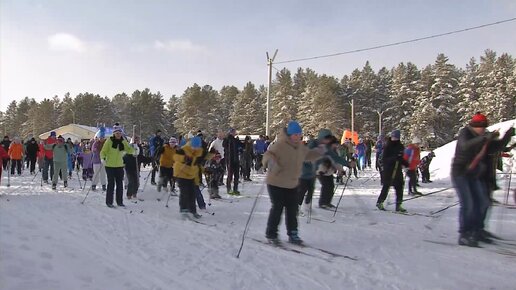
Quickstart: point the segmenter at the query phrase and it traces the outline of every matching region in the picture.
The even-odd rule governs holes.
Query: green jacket
[[[63,144],[59,144],[55,143],[57,144],[48,144],[44,145],[45,150],[52,150],[53,152],[53,162],[60,162],[67,163],[68,159],[68,153],[71,149],[68,144],[64,143]]]
[[[117,148],[112,147],[113,143],[112,138],[114,137],[109,137],[105,142],[100,153],[101,160],[105,160],[105,167],[124,167],[123,155],[128,154],[134,154],[134,148],[124,139],[122,139],[122,143],[124,147],[123,151],[121,151]]]

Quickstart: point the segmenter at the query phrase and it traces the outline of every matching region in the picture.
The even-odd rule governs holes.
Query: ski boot
[[[295,244],[297,245],[301,245],[303,243],[302,239],[298,236],[298,232],[296,231],[291,231],[289,234],[289,243]]]
[[[467,233],[461,233],[459,237],[458,244],[463,246],[474,247],[479,247],[478,242],[470,232],[465,232]]]
[[[186,210],[184,209],[180,211],[182,220],[186,220],[190,219],[190,215],[189,210]]]
[[[102,191],[106,191],[107,190],[106,185],[102,185]]]
[[[63,184],[65,185],[63,185],[66,189],[68,186],[67,181],[64,181]]]
[[[401,204],[397,204],[396,207],[396,212],[404,213],[408,211],[402,207]]]
[[[384,202],[377,202],[376,207],[380,210],[385,211],[385,209],[383,203]]]
[[[56,190],[57,186],[54,182],[52,185],[52,189],[55,190]]]
[[[92,191],[96,191],[96,185],[92,185],[91,188]]]

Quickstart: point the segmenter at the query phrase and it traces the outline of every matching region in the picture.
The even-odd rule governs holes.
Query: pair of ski
[[[262,244],[273,246],[273,247],[298,254],[311,257],[320,259],[331,262],[335,258],[339,258],[348,259],[354,261],[358,261],[358,257],[353,257],[337,253],[327,250],[313,246],[307,245],[306,243],[298,244],[288,243],[288,245],[284,243],[278,242],[280,243],[275,243],[254,238],[251,238],[252,240]]]
[[[516,257],[516,242],[498,238],[500,239],[493,239],[491,244],[484,243],[482,246],[474,247],[472,248],[479,248],[502,255],[513,257]],[[449,246],[456,247],[461,247],[466,248],[466,246],[462,246],[456,243],[446,241],[424,240],[423,241],[430,243]]]

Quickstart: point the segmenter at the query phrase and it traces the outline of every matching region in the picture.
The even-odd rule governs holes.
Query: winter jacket
[[[86,169],[93,168],[93,153],[89,150],[85,150],[84,152],[80,153],[79,152],[79,156],[82,158],[82,165],[83,169]]]
[[[255,154],[263,154],[265,151],[266,147],[265,140],[259,139],[255,141],[254,148]]]
[[[176,152],[176,148],[172,148],[169,144],[165,144],[160,150],[159,155],[160,153],[160,166],[162,167],[169,168],[173,168],[174,160],[174,156]]]
[[[411,170],[416,170],[420,162],[420,149],[417,145],[413,144],[409,144],[406,148],[404,152],[404,158],[408,163],[409,164],[408,169]]]
[[[496,190],[498,187],[496,183],[496,172],[498,160],[500,159],[500,152],[502,152],[510,141],[512,136],[514,135],[514,128],[512,128],[507,131],[502,139],[497,140],[493,140],[489,143],[487,153],[484,158],[484,162],[487,164],[486,173],[483,177],[487,185],[489,190]]]
[[[40,159],[44,158],[45,154],[45,150],[44,145],[40,143],[39,145],[38,143],[38,149],[39,147],[38,151],[37,158]]]
[[[382,157],[382,161],[384,176],[389,179],[393,179],[398,182],[403,180],[402,168],[403,166],[408,167],[408,162],[403,158],[404,150],[405,149],[402,143],[398,140],[394,141],[390,140],[384,147]]]
[[[22,160],[23,156],[24,148],[23,150],[23,145],[19,143],[16,143],[12,142],[8,150],[8,155],[9,155],[11,160]]]
[[[27,146],[26,149],[26,153],[29,158],[36,158],[40,149],[39,145],[35,142],[34,143],[30,142]]]
[[[286,134],[285,130],[282,130],[278,136],[277,142],[269,146],[267,152],[264,154],[262,162],[264,166],[269,168],[266,178],[266,183],[278,187],[292,189],[297,187],[303,168],[303,162],[308,161],[315,161],[323,156],[315,149],[310,149],[302,143],[295,144],[290,141]]]
[[[0,146],[0,164],[2,163],[4,159],[8,159],[9,157],[9,156],[5,150],[4,150],[3,146]],[[0,166],[0,181],[1,183],[1,178],[3,166]]]
[[[201,155],[202,157],[203,152],[202,148],[195,149],[191,147],[189,141],[180,149],[176,150],[173,158],[174,162],[173,169],[174,167],[174,177],[185,179],[194,179],[198,178],[199,172],[199,168],[198,164],[202,161]]]
[[[114,168],[120,168],[124,167],[123,156],[125,154],[134,154],[134,148],[123,138],[117,140],[112,136],[106,140],[104,144],[100,153],[100,158],[105,161],[105,167]],[[113,144],[118,141],[120,144],[117,148],[113,148]]]
[[[137,170],[137,157],[131,154],[125,154],[123,157],[124,166],[127,173],[128,172],[136,172]]]
[[[72,150],[69,146],[69,145],[65,143],[61,144],[56,143],[54,144],[49,144],[45,145],[45,150],[49,150],[52,151],[53,161],[53,162],[58,163],[63,163],[67,164],[69,152]]]
[[[216,138],[216,139],[212,141],[209,147],[209,150],[207,151],[211,151],[213,147],[221,156],[221,159],[224,159],[225,150],[224,149],[223,143],[223,139]]]
[[[99,164],[101,163],[100,158],[100,153],[102,149],[105,142],[106,141],[95,140],[92,146],[93,162],[93,164]]]
[[[492,133],[486,131],[484,135],[477,135],[470,126],[466,126],[459,131],[454,157],[452,163],[451,173],[452,177],[463,176],[469,174],[477,176],[485,176],[488,164],[487,163],[487,157],[482,158],[479,163],[473,171],[474,172],[469,172],[468,167],[475,158],[489,138],[492,138]],[[500,140],[495,140],[490,142],[488,152],[492,151],[500,145]],[[504,136],[504,138],[501,142],[509,141],[510,136]]]
[[[357,155],[360,156],[365,156],[366,152],[366,146],[363,142],[358,144],[357,143],[355,150]]]
[[[48,137],[45,141],[44,143],[45,147],[45,157],[48,159],[52,159],[53,157],[53,152],[51,148],[52,147],[48,147],[51,149],[47,149],[46,145],[52,145],[57,143],[57,139],[54,137]]]
[[[149,146],[151,157],[154,157],[158,149],[163,146],[164,142],[163,138],[157,135],[156,135],[149,139]]]

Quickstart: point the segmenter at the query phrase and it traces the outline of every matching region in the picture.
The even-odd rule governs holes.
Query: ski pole
[[[8,173],[8,178],[7,187],[10,187],[10,179],[11,165],[11,161],[9,158],[7,165],[9,166],[7,167]]]
[[[337,204],[334,211],[333,216],[334,217],[335,217],[339,206],[341,201],[346,188],[351,175],[348,175],[347,180],[346,178],[346,182],[342,190],[341,195]]]
[[[145,182],[143,188],[142,186],[141,192],[142,192],[144,191],[147,184],[150,176],[152,172],[153,169],[151,167],[151,171],[149,171],[149,172],[146,178],[145,177]]]
[[[39,172],[40,171],[36,172],[36,173],[32,179],[31,182],[34,182],[35,179]]]
[[[95,179],[103,168],[104,164],[102,162],[101,164],[98,171],[94,173],[93,179],[91,180],[95,180]],[[84,203],[90,192],[91,188],[92,187],[89,187],[87,192],[84,198],[81,203],[81,204],[85,204]]]
[[[456,202],[452,204],[445,207],[441,209],[436,211],[430,212],[430,215],[434,215],[438,213],[442,212],[450,208],[458,205],[459,203],[460,202]]]
[[[80,188],[81,189],[83,189],[79,174],[79,172],[80,171],[76,170],[76,174],[79,182]]]
[[[236,256],[236,258],[240,258],[239,257],[244,245],[245,237],[249,229],[249,227],[255,208],[256,208],[259,197],[262,193],[265,187],[265,180],[262,184],[262,185],[256,196],[252,207],[242,235],[242,238],[240,247]]]
[[[403,202],[419,198],[424,197],[438,193],[452,189],[454,187],[448,187],[443,189],[442,189],[425,194],[421,195],[419,195],[404,199],[401,201]],[[388,205],[394,204],[396,202],[389,202]]]

